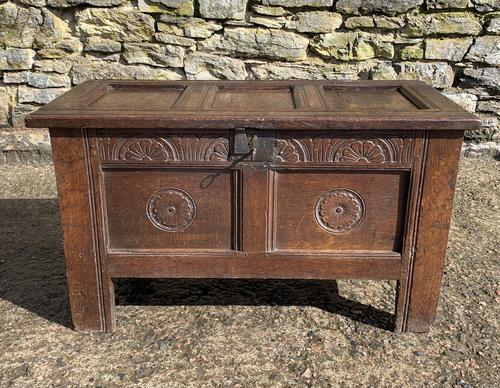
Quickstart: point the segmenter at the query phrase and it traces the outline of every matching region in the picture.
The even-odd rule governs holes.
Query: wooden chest
[[[397,331],[426,331],[435,318],[463,133],[467,129],[478,129],[480,121],[421,81],[376,81],[198,82],[91,81],[78,86],[26,118],[29,126],[50,128],[54,163],[57,176],[73,322],[77,330],[115,330],[113,278],[145,277],[214,278],[391,279],[398,281],[395,327]]]

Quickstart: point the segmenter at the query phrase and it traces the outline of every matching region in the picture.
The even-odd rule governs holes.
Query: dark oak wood
[[[107,272],[107,260],[103,260],[102,253],[99,246],[99,237],[97,227],[93,174],[91,168],[88,138],[86,130],[77,130],[51,129],[50,133],[53,152],[52,156],[56,174],[64,242],[65,259],[68,279],[69,295],[73,321],[76,329],[84,331],[113,331],[115,327],[113,284]]]
[[[400,255],[396,253],[384,254],[353,252],[346,255],[336,254],[264,253],[248,253],[238,252],[231,255],[214,253],[198,254],[145,255],[140,257],[120,254],[108,254],[112,277],[131,277],[154,278],[158,277],[173,278],[260,278],[291,279],[295,278],[304,279],[357,279],[394,280],[399,279],[401,268]]]
[[[418,216],[415,227],[417,229],[414,244],[412,248],[412,259],[408,268],[406,292],[398,295],[402,300],[398,305],[396,328],[401,331],[424,332],[428,330],[430,325],[435,319],[441,281],[443,273],[448,234],[450,225],[455,187],[463,135],[463,131],[452,132],[433,132],[428,135],[428,143],[425,155],[418,210]]]
[[[414,81],[369,82],[307,81],[234,82],[226,81],[203,82],[91,81],[80,85],[28,117],[27,125],[51,128],[53,159],[57,175],[73,321],[77,330],[113,331],[115,326],[112,278],[128,277],[366,279],[390,279],[398,282],[395,331],[427,331],[435,317],[463,130],[479,128],[479,120],[425,84]]]
[[[410,130],[417,129],[457,130],[462,129],[479,129],[480,124],[476,118],[423,82],[413,81],[203,81],[87,81],[56,99],[27,118],[27,126],[52,127],[120,128],[147,129],[156,128],[187,129],[230,129],[241,127],[269,129],[274,128],[300,130],[316,128],[369,130],[378,129]]]

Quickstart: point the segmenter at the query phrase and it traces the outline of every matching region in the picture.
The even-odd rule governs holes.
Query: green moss
[[[419,46],[421,45],[415,45],[411,46],[406,46],[400,51],[400,55],[401,59],[405,60],[418,59],[422,59],[424,55],[424,50]]]

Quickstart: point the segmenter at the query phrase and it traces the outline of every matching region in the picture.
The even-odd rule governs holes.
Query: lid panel
[[[250,88],[246,87],[217,87],[214,97],[208,109],[231,111],[256,111],[260,112],[267,111],[292,111],[296,109],[296,105],[293,93],[293,88],[289,86],[278,87],[274,87],[262,85],[261,87]]]
[[[360,110],[396,112],[410,112],[422,109],[430,109],[427,106],[422,104],[418,105],[401,92],[402,88],[398,87],[370,88],[353,88],[329,86],[323,87],[325,97],[329,106],[334,110],[356,111]]]
[[[152,85],[147,88],[131,85],[110,85],[111,87],[104,93],[97,97],[97,99],[86,106],[82,106],[81,109],[98,110],[104,110],[108,109],[129,111],[136,110],[162,110],[171,109],[174,104],[184,91],[186,87],[174,87],[156,86]]]
[[[373,130],[384,129],[396,130],[433,129],[478,129],[481,125],[479,120],[431,87],[419,81],[293,81],[88,81],[75,87],[26,118],[26,124],[31,127],[100,128],[156,128],[229,129],[239,127],[263,129],[291,129],[302,130],[335,129]]]

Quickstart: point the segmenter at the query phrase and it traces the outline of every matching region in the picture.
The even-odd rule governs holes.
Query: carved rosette
[[[332,189],[321,196],[317,202],[315,208],[315,217],[319,225],[328,232],[335,233],[345,233],[357,227],[363,220],[365,213],[365,208],[364,201],[358,193],[348,189]]]
[[[155,192],[150,198],[147,205],[147,215],[150,221],[158,228],[164,231],[171,232],[177,232],[182,231],[189,227],[194,221],[196,214],[196,206],[194,201],[188,193],[178,188],[169,187],[163,188]]]

